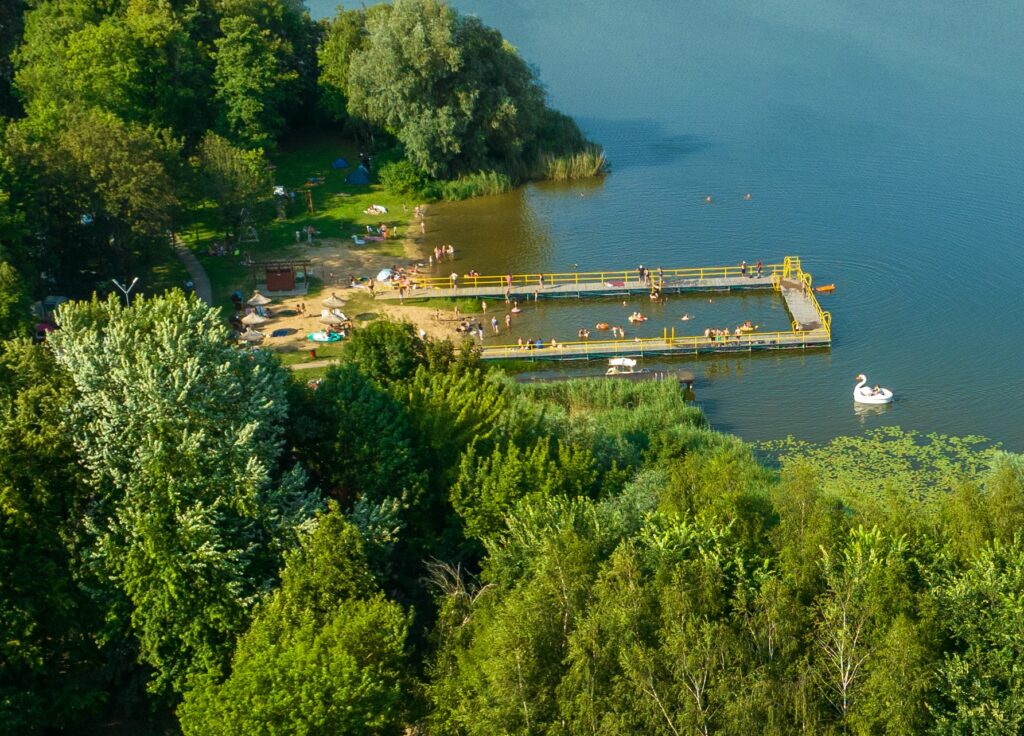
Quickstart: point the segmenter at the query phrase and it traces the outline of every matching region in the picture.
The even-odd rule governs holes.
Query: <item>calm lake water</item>
[[[555,107],[575,117],[608,154],[613,172],[602,181],[563,186],[530,186],[506,196],[434,207],[428,220],[427,245],[451,241],[459,251],[458,270],[489,272],[720,265],[798,255],[818,283],[837,283],[836,293],[821,298],[833,315],[834,345],[830,352],[713,358],[674,363],[697,373],[697,398],[717,427],[755,441],[791,435],[817,441],[885,424],[945,433],[985,435],[1024,452],[1024,320],[1021,287],[1024,270],[1024,47],[1020,43],[1024,3],[888,2],[841,3],[804,0],[752,3],[594,0],[582,5],[535,0],[458,0],[452,5],[496,27],[538,68]],[[582,324],[618,320],[637,307],[652,315],[642,334],[659,334],[665,325],[687,334],[748,318],[769,327],[786,318],[780,303],[769,297],[717,297],[675,300],[654,311],[646,303],[544,304],[521,315],[522,334],[568,341]],[[858,371],[896,391],[897,403],[881,413],[856,412],[850,394]],[[333,13],[334,2],[311,2],[315,16]]]

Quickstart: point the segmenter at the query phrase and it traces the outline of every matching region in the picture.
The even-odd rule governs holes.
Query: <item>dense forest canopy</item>
[[[381,181],[399,193],[425,197],[473,195],[490,181],[503,188],[533,178],[593,175],[603,169],[603,154],[585,139],[571,119],[548,108],[537,75],[497,31],[434,0],[408,0],[339,12],[336,18],[316,23],[299,0],[200,0],[184,3],[161,0],[41,0],[31,3],[3,0],[0,8],[0,257],[14,264],[34,292],[58,286],[65,292],[88,295],[115,266],[146,265],[166,256],[168,234],[182,228],[196,208],[211,201],[222,211],[221,226],[231,233],[269,199],[267,160],[282,139],[309,130],[343,132],[382,157]],[[249,172],[244,182],[234,173],[225,192],[225,170]],[[444,180],[464,180],[462,186],[445,188]]]
[[[1019,681],[1024,547],[1024,460],[974,438],[923,437],[892,430],[815,447],[791,443],[759,450],[712,430],[673,384],[592,380],[523,385],[481,365],[471,348],[418,338],[409,324],[378,322],[353,334],[338,365],[314,388],[294,379],[264,352],[231,348],[216,313],[193,298],[174,293],[124,306],[114,298],[61,306],[61,331],[43,346],[13,338],[0,344],[1,625],[0,730],[25,734],[133,719],[133,732],[398,734],[587,733],[707,734],[712,733],[1011,733],[1024,727]]]

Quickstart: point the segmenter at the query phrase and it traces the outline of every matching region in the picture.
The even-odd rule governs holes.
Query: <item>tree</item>
[[[187,695],[179,714],[185,736],[264,733],[270,734],[319,733],[346,734],[384,734],[397,732],[409,706],[404,646],[410,619],[397,604],[383,599],[367,568],[359,533],[333,506],[303,538],[300,548],[288,555],[280,586],[240,642],[228,678],[220,685],[208,677]]]
[[[938,669],[938,688],[936,733],[990,735],[1020,732],[1024,727],[1024,683],[1022,677],[1024,658],[1022,622],[1024,614],[1021,592],[1024,587],[1024,546],[1018,535],[1010,544],[995,543],[978,552],[964,570],[952,572],[936,582],[935,597],[947,633],[952,639]]]
[[[16,112],[18,108],[17,101],[12,93],[13,71],[13,65],[10,58],[12,53],[21,39],[25,3],[21,0],[0,0],[0,116],[9,116]]]
[[[99,614],[75,581],[76,566],[65,540],[74,535],[74,520],[81,509],[85,488],[70,439],[61,423],[72,402],[71,385],[47,349],[20,341],[0,342],[0,570],[0,721],[0,732],[28,733],[80,723],[82,718],[94,712],[103,699],[100,653],[96,634],[102,622]]]
[[[362,48],[365,35],[365,18],[367,10],[344,10],[339,7],[339,12],[328,24],[318,49],[319,75],[318,81],[321,91],[321,105],[334,121],[344,121],[347,117],[348,84],[350,64],[353,53]]]
[[[407,504],[417,502],[425,481],[417,467],[418,458],[409,433],[406,412],[394,398],[351,364],[329,369],[315,392],[297,391],[291,437],[296,447],[297,456],[315,473],[327,492],[349,504],[362,497],[374,504],[391,496]]]
[[[362,374],[382,385],[387,385],[391,382],[410,378],[419,366],[427,365],[427,352],[425,343],[416,334],[413,325],[407,322],[395,322],[383,320],[374,322],[364,328],[353,333],[350,340],[346,342],[342,356],[342,362],[357,367]]]
[[[70,163],[80,170],[77,174],[98,197],[89,213],[94,222],[105,217],[113,221],[112,236],[116,238],[131,234],[152,238],[162,237],[170,226],[179,203],[175,185],[175,171],[181,143],[172,139],[167,132],[125,123],[110,113],[90,111],[69,119],[69,125],[60,138],[61,148]]]
[[[410,162],[432,176],[451,176],[497,166],[519,176],[537,155],[537,128],[544,114],[544,93],[526,64],[496,30],[486,27],[477,18],[463,17],[437,0],[398,0],[386,11],[366,14],[366,40],[350,54],[348,81],[343,87],[337,80],[339,67],[331,66],[331,88],[347,95],[349,113],[385,128],[402,142]],[[343,53],[329,60],[343,68]]]
[[[29,328],[31,315],[28,294],[24,283],[17,271],[8,262],[0,260],[0,340],[25,335]]]
[[[154,668],[151,689],[165,696],[183,691],[192,677],[205,672],[219,673],[231,652],[235,636],[246,628],[251,610],[276,573],[279,556],[295,528],[313,507],[300,472],[279,473],[281,434],[287,410],[283,372],[264,355],[243,353],[232,348],[217,313],[193,298],[175,292],[150,300],[137,299],[131,308],[122,308],[118,299],[62,305],[58,317],[61,329],[48,341],[76,386],[75,408],[68,427],[89,474],[93,495],[88,515],[84,553],[105,594],[108,615],[125,617],[140,643],[140,657]]]
[[[284,68],[280,58],[282,43],[249,16],[231,16],[221,20],[222,37],[218,39],[214,75],[216,99],[221,106],[222,127],[236,142],[248,147],[266,147],[272,145],[283,128],[284,120],[281,108],[294,96],[298,73]]]
[[[197,175],[205,192],[217,205],[221,224],[227,234],[242,224],[244,212],[252,213],[258,202],[267,198],[270,188],[270,169],[261,149],[248,150],[236,147],[220,135],[210,132],[203,137],[195,162]]]

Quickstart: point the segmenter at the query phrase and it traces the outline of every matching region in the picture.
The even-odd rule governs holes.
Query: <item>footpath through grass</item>
[[[293,202],[289,199],[284,219],[277,219],[277,212],[270,196],[258,209],[254,222],[259,242],[239,243],[224,240],[224,233],[217,228],[216,210],[212,203],[198,209],[180,235],[187,246],[193,249],[210,277],[215,305],[227,307],[231,293],[236,290],[248,291],[253,287],[251,269],[241,265],[241,254],[247,252],[257,261],[289,257],[296,247],[296,233],[312,225],[318,232],[317,241],[326,238],[348,240],[354,235],[365,234],[367,224],[376,227],[383,223],[404,237],[416,203],[390,194],[379,184],[360,185],[348,184],[345,179],[359,164],[359,152],[354,143],[335,134],[314,132],[282,142],[280,149],[272,158],[274,166],[273,183],[297,194]],[[397,257],[405,255],[401,241],[396,239],[383,242],[369,242],[357,247]],[[227,242],[227,256],[208,256],[208,248],[217,241]],[[315,212],[308,212],[304,185],[311,179],[320,183],[310,186]],[[363,212],[373,204],[387,207],[387,215],[368,215]],[[340,169],[333,168],[332,163],[339,158],[345,159],[349,165]]]

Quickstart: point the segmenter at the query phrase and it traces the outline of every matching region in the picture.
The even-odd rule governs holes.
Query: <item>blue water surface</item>
[[[982,434],[1024,451],[1024,326],[1020,307],[1024,244],[1021,198],[1024,191],[1024,4],[1007,2],[846,2],[802,0],[737,3],[672,1],[559,3],[537,0],[458,0],[452,5],[498,28],[538,70],[556,107],[578,119],[589,137],[605,146],[613,171],[600,185],[533,186],[504,197],[437,208],[429,234],[435,242],[456,242],[461,259],[482,271],[595,269],[726,264],[799,255],[818,283],[836,282],[837,292],[821,299],[833,315],[834,346],[829,353],[709,358],[685,364],[698,375],[697,396],[716,426],[754,440],[790,435],[817,441],[883,424],[955,434]],[[888,412],[863,414],[853,410],[853,376],[860,372],[896,391],[898,400]],[[538,332],[590,316],[561,315],[554,304],[543,311],[553,322]],[[332,14],[333,3],[312,2],[314,15]]]

